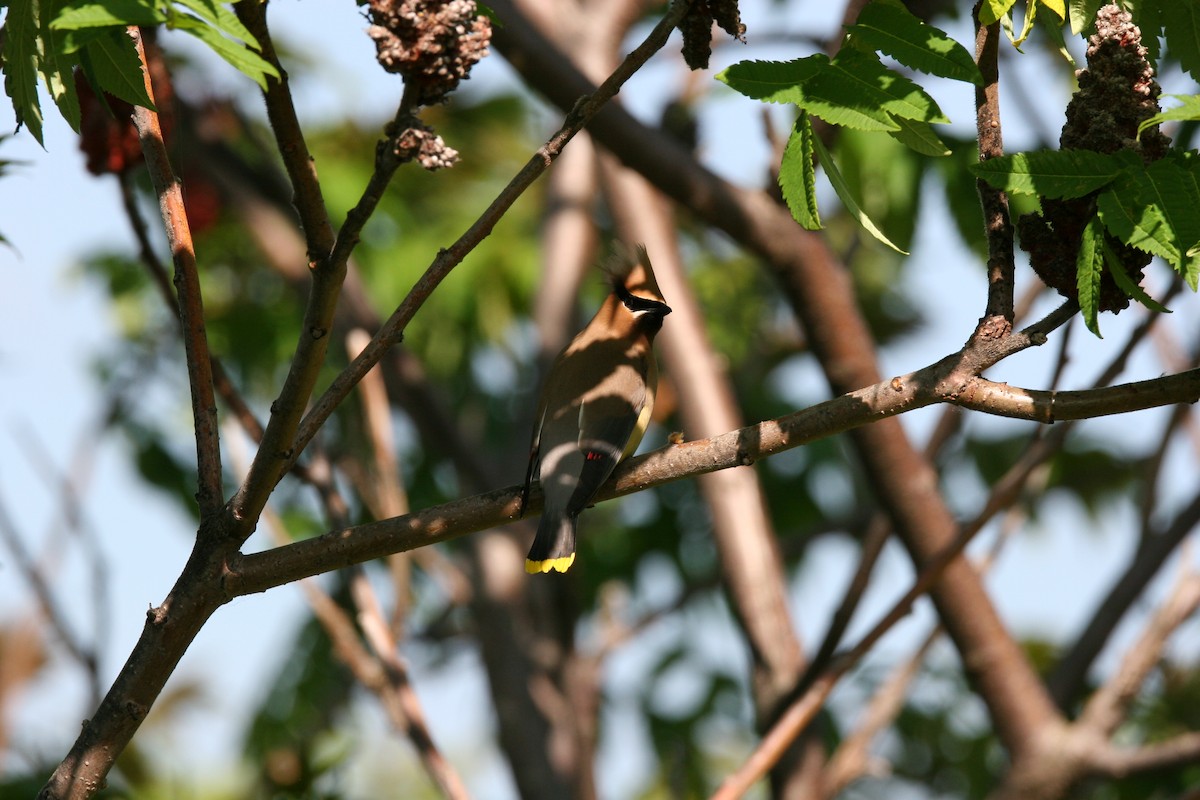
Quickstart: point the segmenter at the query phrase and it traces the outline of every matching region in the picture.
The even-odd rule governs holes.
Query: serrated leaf
[[[1138,136],[1147,128],[1168,121],[1195,121],[1200,120],[1200,95],[1164,95],[1180,101],[1179,106],[1163,111],[1145,120],[1139,124],[1137,132]]]
[[[898,130],[888,131],[889,135],[916,152],[933,157],[943,157],[949,155],[951,151],[937,135],[930,124],[918,121],[905,119],[900,117],[893,117],[893,121],[898,125]]]
[[[1200,81],[1200,9],[1195,2],[1188,2],[1184,0],[1162,3],[1158,10],[1161,15],[1168,51],[1192,77],[1193,81]]]
[[[1097,210],[1100,218],[1109,232],[1122,242],[1162,258],[1173,265],[1180,264],[1180,255],[1168,230],[1166,223],[1157,208],[1143,204],[1137,200],[1138,190],[1135,185],[1118,182],[1114,187],[1100,194],[1097,199]]]
[[[1183,254],[1200,240],[1200,221],[1196,216],[1196,209],[1200,207],[1200,191],[1194,170],[1197,166],[1195,160],[1182,155],[1173,155],[1147,166],[1140,184],[1139,200],[1156,208],[1164,222],[1165,235],[1170,236],[1175,252]],[[1182,259],[1172,265],[1182,273],[1186,269]]]
[[[48,24],[43,24],[40,39],[40,68],[43,79],[51,96],[63,117],[76,133],[80,132],[81,110],[73,73],[74,61],[63,52],[62,33],[51,29]]]
[[[51,28],[59,30],[73,30],[90,28],[135,25],[153,26],[166,20],[165,14],[159,11],[153,2],[140,0],[97,0],[93,2],[66,6],[50,24]]]
[[[1084,196],[1111,183],[1121,171],[1121,161],[1116,157],[1085,150],[1044,150],[999,157],[973,165],[970,172],[994,187],[1008,192],[1038,195],[1042,197],[1068,199]]]
[[[979,13],[979,19],[980,23],[986,26],[997,22],[1007,15],[1014,4],[1016,0],[983,0],[980,6]]]
[[[813,56],[785,62],[771,61],[744,61],[733,65],[716,75],[716,79],[724,83],[745,96],[765,102],[802,104],[805,96],[800,86],[830,64],[828,57],[818,54]]]
[[[1160,313],[1172,313],[1169,309],[1148,295],[1128,274],[1121,260],[1106,241],[1103,241],[1103,248],[1106,265],[1116,284],[1126,295],[1140,303],[1150,310]]]
[[[882,2],[872,2],[861,11],[855,24],[847,28],[856,45],[863,43],[890,56],[906,66],[936,76],[977,84],[982,84],[982,77],[970,53],[963,46],[939,29],[923,22],[901,5]]]
[[[815,154],[829,178],[836,193],[848,212],[857,219],[861,226],[869,232],[876,239],[902,255],[909,255],[889,240],[860,207],[850,191],[833,158],[819,138],[814,136],[812,140]]]
[[[867,54],[854,49],[842,49],[830,64],[804,83],[804,108],[830,122],[868,130],[897,130],[893,116],[928,122],[949,122],[933,99],[915,83],[884,66],[874,54]],[[871,121],[866,125],[851,125],[831,118],[839,114]]]
[[[1093,27],[1097,12],[1104,0],[1069,0],[1068,13],[1072,34],[1077,36]]]
[[[190,17],[178,17],[176,21],[176,27],[198,38],[229,63],[256,83],[265,91],[267,85],[266,80],[268,76],[279,78],[275,67],[249,48],[222,35],[217,29],[198,19]]]
[[[794,219],[805,229],[818,231],[822,226],[817,205],[815,189],[815,166],[813,160],[813,144],[814,134],[807,112],[801,111],[783,152],[778,179],[783,196]]]
[[[1083,231],[1076,263],[1078,300],[1083,318],[1089,330],[1099,338],[1103,338],[1098,328],[1099,297],[1104,265],[1103,238],[1104,233],[1099,220],[1093,217]]]
[[[90,71],[89,77],[93,78],[101,89],[131,104],[155,109],[146,91],[142,66],[134,45],[124,28],[107,30],[104,35],[89,42],[82,51]]]
[[[5,76],[5,89],[11,99],[18,127],[24,125],[37,142],[44,147],[42,126],[43,118],[37,91],[37,53],[38,29],[35,0],[11,0],[4,25],[3,65]]]
[[[260,44],[250,31],[243,25],[234,12],[223,4],[212,0],[174,0],[177,4],[191,10],[217,28],[221,32],[257,49]]]

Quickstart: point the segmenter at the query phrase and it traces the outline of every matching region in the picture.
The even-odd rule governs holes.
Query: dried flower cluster
[[[367,33],[376,43],[378,60],[385,70],[402,75],[415,103],[428,106],[440,102],[468,76],[472,66],[487,54],[491,33],[490,21],[479,13],[474,0],[368,0],[369,16],[372,24]]]
[[[390,139],[396,155],[404,162],[416,160],[425,170],[432,171],[453,166],[458,160],[458,152],[445,144],[441,137],[435,134],[432,128],[422,123],[414,117],[409,117],[397,132],[389,131]]]
[[[712,27],[714,20],[727,34],[744,43],[745,26],[741,21],[737,0],[695,0],[678,26],[683,35],[683,53],[686,64],[693,70],[707,68],[711,52]]]
[[[1155,125],[1143,132],[1139,142],[1137,131],[1139,123],[1159,112],[1157,101],[1160,91],[1142,44],[1141,33],[1129,14],[1111,3],[1097,12],[1097,33],[1090,37],[1087,52],[1088,68],[1078,73],[1079,88],[1067,108],[1067,119],[1060,138],[1060,147],[1110,153],[1123,149],[1135,151],[1148,163],[1162,158],[1171,143]],[[1095,209],[1095,195],[1069,200],[1043,199],[1042,214],[1026,214],[1017,222],[1023,248],[1030,253],[1032,267],[1046,284],[1068,299],[1077,297],[1076,260],[1083,230]],[[1107,241],[1124,265],[1129,277],[1138,283],[1152,256],[1109,237]],[[1098,309],[1117,312],[1128,306],[1129,300],[1106,271],[1102,279]]]

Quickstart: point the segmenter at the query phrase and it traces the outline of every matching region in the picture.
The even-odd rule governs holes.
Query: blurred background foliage
[[[712,658],[696,643],[715,627],[730,626],[704,506],[694,483],[681,481],[587,512],[572,589],[582,639],[604,614],[614,592],[633,608],[664,613],[656,631],[661,641],[621,701],[633,707],[652,744],[654,765],[640,797],[699,797],[711,791],[751,745],[747,675]],[[285,185],[262,122],[221,97],[188,97],[181,91],[176,156],[189,197],[208,200],[205,222],[195,229],[212,348],[262,419],[282,379],[301,317],[297,282],[279,270],[247,229],[246,208],[261,204],[291,218]],[[537,381],[537,341],[530,313],[539,279],[539,227],[545,211],[539,187],[528,193],[437,291],[408,328],[402,345],[424,369],[437,400],[480,459],[500,466],[509,484],[521,481]],[[353,710],[362,697],[315,619],[301,626],[249,718],[236,780],[174,792],[136,743],[122,760],[107,797],[193,797],[334,798],[394,796],[395,784],[355,785],[346,768],[363,739]],[[455,168],[430,174],[411,166],[397,175],[356,249],[353,264],[375,313],[386,318],[438,250],[459,235],[540,143],[546,120],[530,97],[499,93],[430,109],[428,120],[463,158]],[[123,341],[95,363],[96,381],[112,402],[109,426],[125,438],[143,478],[193,513],[194,458],[180,346],[172,317],[133,249],[94,255],[83,270],[106,288]],[[823,399],[826,386],[798,381],[797,375],[816,375],[799,330],[764,269],[701,226],[684,218],[679,225],[692,283],[714,346],[726,363],[746,421],[768,419]],[[846,797],[984,797],[1004,762],[995,741],[963,708],[975,706],[948,653],[935,651],[883,747],[891,772],[853,785]],[[836,159],[867,212],[898,245],[909,249],[930,207],[925,193],[940,192],[966,245],[981,253],[981,226],[974,184],[962,166],[975,159],[974,140],[946,138],[955,153],[940,162],[915,154],[886,136],[847,131],[837,140]],[[835,437],[774,458],[758,466],[790,576],[804,570],[812,543],[826,537],[855,542],[864,530],[873,502],[842,442]],[[823,208],[829,238],[852,272],[861,302],[881,350],[919,333],[946,298],[921,297],[908,277],[913,262],[864,240],[858,224],[828,202]],[[1141,490],[1143,452],[1090,439],[1086,434],[1074,437],[1047,465],[1046,491],[1027,494],[1023,507],[1035,519],[1048,500],[1064,497],[1097,516]],[[380,126],[346,121],[306,131],[333,220],[341,221],[367,182]],[[469,615],[417,568],[403,651],[413,661],[452,669],[455,653],[475,648]],[[938,461],[958,486],[983,495],[1030,443],[1030,427],[967,424],[944,447]],[[1148,695],[1128,727],[1128,738],[1145,741],[1199,727],[1200,676],[1192,663],[1163,664],[1156,694]],[[401,464],[411,507],[420,508],[461,496],[454,465],[396,410]],[[1200,768],[1182,776],[1082,787],[1076,797],[1169,798],[1200,780]],[[338,459],[370,461],[356,402],[349,402],[321,440]],[[330,525],[304,491],[277,494],[276,507],[295,537],[325,532]],[[401,768],[405,797],[437,796],[414,762],[376,773],[391,782]],[[31,797],[43,779],[38,774],[4,777],[0,797]],[[585,281],[577,316],[586,319],[605,290],[599,279]],[[144,176],[128,175],[144,216],[153,219],[153,203]],[[867,696],[886,675],[877,667],[857,674],[854,691]],[[827,713],[823,733],[834,744],[854,715]],[[348,360],[343,348],[333,347],[324,383]],[[352,522],[371,519],[367,506],[350,493]],[[184,712],[184,697],[155,710],[160,717]],[[668,418],[647,440],[657,447],[675,423]],[[373,563],[367,571],[386,592],[386,567]],[[170,52],[180,75],[203,69]],[[1065,92],[1072,77],[1064,66],[1051,80]],[[346,603],[345,580],[339,579],[332,595]]]

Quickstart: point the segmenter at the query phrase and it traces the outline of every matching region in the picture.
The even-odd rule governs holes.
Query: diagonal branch
[[[538,150],[472,225],[448,248],[442,249],[409,293],[360,354],[339,374],[301,422],[293,447],[287,457],[287,463],[294,461],[324,423],[371,367],[378,363],[388,348],[402,340],[404,330],[417,311],[447,275],[487,236],[512,205],[553,162],[572,138],[586,126],[634,73],[665,44],[672,31],[687,9],[689,2],[676,2],[638,47],[634,49],[602,84],[574,101],[560,129]]]
[[[179,297],[178,304],[186,356],[196,442],[198,478],[197,499],[202,520],[210,518],[219,510],[223,497],[219,434],[210,358],[196,258],[182,196],[181,185],[173,173],[167,153],[157,112],[140,106],[134,106],[133,116],[151,179],[156,192],[175,268],[174,282]],[[128,29],[142,64],[145,91],[153,103],[154,93],[140,30],[134,25]]]
[[[622,496],[681,479],[748,464],[783,451],[938,402],[956,403],[956,382],[946,364],[951,357],[909,375],[876,384],[777,419],[762,422],[707,439],[669,446],[623,463],[596,497],[597,501]],[[400,517],[336,531],[287,546],[230,559],[223,589],[232,597],[257,592],[329,570],[447,540],[512,521],[518,514],[520,487],[512,486],[439,505]],[[1098,389],[1051,393],[1055,420],[1081,419],[1103,413],[1119,413],[1200,399],[1200,368],[1177,375]],[[534,514],[541,510],[542,496],[536,490],[530,497],[526,514]],[[1044,412],[1036,411],[1025,419],[1044,422]],[[972,404],[977,410],[991,411],[986,405]]]

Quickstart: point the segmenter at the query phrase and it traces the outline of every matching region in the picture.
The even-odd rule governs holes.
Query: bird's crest
[[[639,244],[632,248],[618,242],[613,254],[606,261],[602,267],[607,274],[615,292],[619,295],[630,294],[662,302],[663,298],[657,283],[645,245]]]

